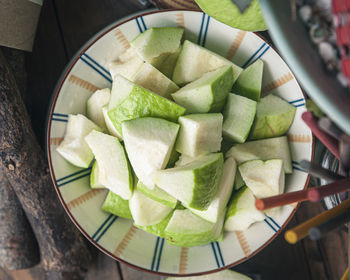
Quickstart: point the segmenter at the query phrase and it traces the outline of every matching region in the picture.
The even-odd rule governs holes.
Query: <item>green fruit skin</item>
[[[217,193],[220,182],[222,176],[223,168],[223,154],[219,153],[218,160],[214,161],[203,168],[194,171],[194,179],[193,200],[187,205],[190,207],[197,210],[206,210]],[[209,190],[208,191],[208,186],[211,186]]]
[[[146,90],[139,87],[135,87],[129,96],[120,104],[115,108],[108,112],[110,119],[113,123],[118,132],[122,135],[121,123],[126,120],[129,120],[144,117],[156,117],[165,119],[173,122],[177,122],[179,117],[185,113],[186,109],[181,106],[158,95]]]
[[[276,137],[284,135],[290,127],[294,119],[296,108],[293,106],[290,111],[284,113],[284,114],[273,115],[261,116],[263,117],[256,116],[255,120],[251,129],[251,132],[249,136],[250,139],[260,139]]]
[[[177,203],[177,199],[176,199],[161,189],[156,186],[152,190],[147,187],[140,181],[137,184],[137,190],[139,191],[146,196],[147,196],[152,199],[165,205],[174,209],[176,207]]]
[[[245,184],[241,175],[238,169],[237,168],[234,184],[234,190],[237,191],[241,189],[243,187],[244,187]]]
[[[123,218],[130,219],[132,220],[132,216],[129,208],[129,204],[128,200],[123,199],[119,196],[110,191],[109,192],[102,206],[102,210],[104,211]]]
[[[164,238],[166,237],[165,230],[173,214],[173,210],[169,215],[160,222],[154,225],[146,226],[141,226],[134,224],[137,227],[145,231],[157,236]]]
[[[264,65],[262,60],[258,59],[257,61],[250,65],[245,69],[242,72],[233,86],[232,91],[237,94],[245,97],[255,101],[260,101],[261,88],[263,72],[263,65]]]
[[[90,176],[90,187],[93,188],[105,188],[98,180],[98,168],[96,160],[93,164]]]
[[[209,111],[210,112],[221,112],[225,104],[226,99],[231,89],[233,84],[232,67],[230,67],[225,73],[222,77],[222,78],[215,81],[212,85],[213,98],[213,102]]]
[[[211,231],[207,231],[209,232],[204,232],[199,235],[197,234],[191,234],[171,233],[165,232],[166,238],[167,243],[175,246],[188,247],[201,246],[206,245],[217,240],[217,238],[213,237]]]
[[[231,196],[231,201],[229,202],[225,220],[229,219],[232,215],[233,217],[237,211],[237,204],[240,198],[243,194],[247,188],[247,186],[242,186],[237,192],[233,193],[232,198]]]
[[[195,0],[202,10],[209,15],[218,20],[226,24],[235,28],[250,31],[259,31],[266,30],[267,28],[258,0],[253,0],[248,8],[244,11],[243,15],[237,7],[231,0],[222,0],[218,1],[208,0]]]

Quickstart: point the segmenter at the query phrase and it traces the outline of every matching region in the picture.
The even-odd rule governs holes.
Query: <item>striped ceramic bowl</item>
[[[69,164],[56,152],[56,148],[64,135],[68,114],[85,113],[85,104],[90,95],[97,89],[111,86],[111,77],[107,69],[110,62],[116,59],[129,45],[129,41],[149,27],[180,26],[185,28],[186,38],[210,49],[245,67],[259,58],[265,62],[262,93],[275,93],[297,107],[296,116],[288,134],[291,145],[294,173],[286,177],[286,191],[301,190],[307,186],[309,176],[298,168],[298,162],[302,159],[311,160],[313,153],[313,139],[310,131],[301,120],[301,115],[305,110],[305,98],[291,71],[278,54],[262,39],[253,33],[237,30],[221,23],[201,12],[178,10],[153,11],[131,17],[111,25],[91,39],[72,60],[65,71],[56,88],[48,121],[47,140],[47,149],[52,178],[58,194],[65,209],[75,224],[92,243],[111,257],[146,271],[170,275],[192,275],[209,273],[233,266],[248,259],[268,245],[282,230],[294,214],[296,205],[285,206],[275,219],[268,217],[263,221],[255,224],[245,231],[225,233],[223,241],[212,243],[202,247],[184,248],[168,245],[165,240],[147,233],[134,227],[131,221],[108,214],[101,210],[101,205],[108,191],[89,189],[89,176],[91,169],[80,169]]]

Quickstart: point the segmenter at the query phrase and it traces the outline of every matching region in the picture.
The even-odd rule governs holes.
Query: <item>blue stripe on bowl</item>
[[[214,245],[214,241],[213,243],[212,241],[211,246],[215,260],[218,268],[220,268],[220,265],[216,251],[216,249]]]
[[[294,101],[289,101],[290,104],[295,104],[293,103],[302,102],[300,101],[304,102],[305,99],[303,98],[299,98],[301,99],[292,100]]]
[[[209,24],[210,20],[210,16],[207,15],[206,27],[205,28],[203,39],[202,46],[205,47],[207,35]]]
[[[278,232],[278,228],[277,230],[265,217],[264,221],[274,232]]]
[[[200,29],[197,42],[198,45],[201,45],[201,40],[203,28],[204,22],[206,15],[204,12],[202,15],[202,19],[200,27]]]
[[[160,239],[160,237],[157,237],[154,251],[151,265],[151,269],[152,271],[154,270],[155,262],[158,250],[159,243]]]
[[[91,169],[91,167],[87,168],[86,168],[70,174],[61,178],[57,179],[56,181],[57,183],[66,179],[73,177],[82,173],[86,171],[90,171]]]
[[[66,118],[68,118],[68,114],[57,113],[53,113],[53,117],[54,116]]]
[[[267,47],[262,51],[258,57],[253,60],[250,64],[254,63],[256,61],[262,57],[270,48],[270,47],[268,44]]]
[[[157,260],[156,271],[159,271],[159,269],[162,253],[165,240],[166,239],[162,238],[161,241],[159,252]]]
[[[143,16],[141,16],[140,19],[144,28],[144,32],[145,31],[148,29],[145,23]]]
[[[220,246],[218,242],[215,242],[216,248],[217,246],[217,251],[221,261],[221,265],[222,267],[226,265],[225,264],[222,254]]]
[[[139,18],[135,18],[135,20],[136,22],[140,33],[144,32],[143,31],[139,22]]]
[[[51,118],[52,121],[57,121],[64,122],[68,122],[68,120],[55,118]]]
[[[109,220],[113,218],[114,215],[112,214],[110,214],[106,219],[100,226],[92,236],[92,239],[96,239],[95,238],[106,224],[107,224]]]
[[[112,220],[109,222],[105,228],[101,233],[95,240],[97,243],[100,240],[107,231],[118,218],[118,216],[114,216]]]
[[[282,227],[271,217],[267,216],[267,218],[279,229]]]
[[[88,173],[87,171],[87,173],[77,177],[65,182],[58,184],[56,185],[59,187],[61,187],[65,185],[73,182],[85,177],[90,176],[91,172],[90,170]]]
[[[98,67],[93,61],[88,59],[87,56],[83,56],[83,55],[79,58],[94,70],[108,81],[111,83],[112,83],[112,78],[111,80],[110,75],[107,75],[97,68],[101,68],[100,67],[104,69],[102,66]]]
[[[294,170],[297,170],[305,173],[309,173],[307,172],[301,168],[298,162],[294,161],[292,161],[292,166]]]
[[[264,47],[266,45],[265,41],[259,48],[258,50],[254,52],[242,66],[242,68],[245,68],[254,58]]]

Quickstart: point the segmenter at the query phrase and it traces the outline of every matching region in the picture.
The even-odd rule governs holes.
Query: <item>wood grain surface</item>
[[[86,41],[95,33],[107,25],[120,18],[137,11],[140,7],[131,0],[76,0],[72,1],[64,0],[46,0],[43,7],[33,53],[26,55],[27,62],[29,97],[27,105],[37,138],[44,140],[45,120],[48,103],[55,84],[66,63],[82,45]],[[276,280],[282,279],[287,280],[299,279],[304,280],[334,280],[339,279],[345,270],[347,255],[346,251],[347,245],[346,232],[331,233],[327,238],[317,242],[306,239],[295,245],[290,245],[285,242],[282,233],[267,247],[251,259],[235,267],[235,270],[251,275],[253,279]],[[97,256],[88,273],[87,279],[121,279],[125,280],[138,279],[144,280],[149,279],[159,280],[164,278],[136,270],[123,264],[120,264],[92,248]],[[287,228],[291,227],[324,210],[320,203],[304,203],[299,209]],[[32,269],[12,272],[0,269],[0,279],[43,279],[40,266]]]

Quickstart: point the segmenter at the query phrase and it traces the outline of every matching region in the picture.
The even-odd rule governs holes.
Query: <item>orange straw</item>
[[[342,280],[348,280],[349,278],[349,268],[347,268],[344,274],[341,279]]]
[[[293,244],[294,244],[308,235],[309,231],[312,227],[318,226],[323,223],[331,219],[340,214],[350,210],[350,199],[348,199],[336,206],[332,209],[324,212],[312,218],[290,230],[286,231],[285,235],[285,239],[288,243]]]

